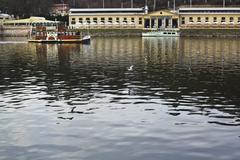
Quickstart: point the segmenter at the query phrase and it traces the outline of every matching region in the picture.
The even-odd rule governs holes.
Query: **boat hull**
[[[142,33],[142,37],[179,37],[180,35],[181,34],[177,31],[152,31],[150,32],[146,32]]]
[[[53,40],[39,39],[40,40],[36,39],[29,39],[28,42],[33,43],[76,43],[89,44],[90,42],[91,37],[89,36],[85,36],[87,37],[83,37],[82,39],[59,39]]]

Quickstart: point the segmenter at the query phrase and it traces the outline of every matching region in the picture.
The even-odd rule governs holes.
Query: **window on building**
[[[234,18],[232,17],[231,16],[229,20],[231,24],[232,23],[234,22]]]
[[[201,17],[197,17],[197,22],[201,22]]]
[[[133,16],[131,19],[132,24],[133,23],[135,23],[135,20]]]
[[[143,24],[142,23],[142,18],[139,18],[139,25]]]
[[[77,19],[73,18],[72,17],[71,24],[76,24],[76,20]]]
[[[222,23],[225,23],[226,22],[226,18],[224,17],[222,17],[221,20]]]
[[[121,22],[120,21],[119,17],[117,17],[116,20],[117,23]]]
[[[105,23],[105,18],[101,18],[101,23]]]
[[[86,22],[89,23],[90,23],[90,18],[86,18]]]
[[[214,23],[218,22],[217,21],[217,17],[214,17],[213,20]]]
[[[83,18],[79,18],[79,23],[83,23]]]
[[[97,18],[93,18],[93,22],[96,23],[98,23],[98,19]]]
[[[209,17],[205,17],[205,22],[208,23],[209,21]]]
[[[108,19],[109,24],[110,23],[112,23],[112,18],[110,16]]]
[[[195,22],[193,20],[193,17],[189,17],[189,22],[191,23]]]
[[[127,19],[126,16],[123,20],[124,23],[127,23]]]
[[[185,24],[185,17],[182,17],[181,22],[181,24]]]

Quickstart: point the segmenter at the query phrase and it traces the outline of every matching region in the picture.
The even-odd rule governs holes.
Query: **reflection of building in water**
[[[236,55],[239,56],[240,50],[239,46],[240,44],[239,40],[225,39],[215,39],[209,38],[198,40],[200,39],[188,38],[181,38],[180,41],[180,49],[182,56],[187,57],[192,57],[192,62],[193,64],[206,63],[219,63],[221,58],[222,62],[227,64],[229,60],[232,63],[239,61],[239,59],[236,59]]]
[[[94,59],[98,62],[101,63],[104,61],[111,63],[118,63],[121,65],[123,65],[129,62],[134,62],[142,53],[142,46],[141,48],[142,39],[140,38],[106,38],[98,38],[93,41],[92,42],[91,52],[92,54],[87,53],[87,51],[83,54],[89,56],[90,59],[87,60],[91,60]],[[119,63],[121,61],[124,63]]]
[[[80,53],[80,45],[78,44],[33,44],[31,45],[35,45],[36,49],[37,59],[38,64],[41,66],[50,67],[54,67],[58,66],[61,68],[69,68],[72,63],[75,60],[72,60],[73,55],[72,54]]]
[[[151,61],[155,61],[156,63],[170,61],[176,60],[177,57],[176,57],[179,46],[179,37],[161,37],[157,38],[143,38],[143,43],[144,53],[148,55],[147,56]]]

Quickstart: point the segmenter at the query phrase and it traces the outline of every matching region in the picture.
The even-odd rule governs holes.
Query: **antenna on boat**
[[[226,5],[226,1],[224,0],[223,0],[223,7],[224,9]]]
[[[133,0],[131,0],[131,8],[133,8],[133,2],[134,4]]]
[[[102,5],[104,9],[105,7],[105,0],[102,0]]]
[[[192,0],[190,0],[190,8],[192,8]]]

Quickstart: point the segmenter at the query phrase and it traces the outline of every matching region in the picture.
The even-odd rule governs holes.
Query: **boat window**
[[[171,34],[171,32],[168,32],[168,34]]]
[[[163,34],[167,34],[165,31]]]

